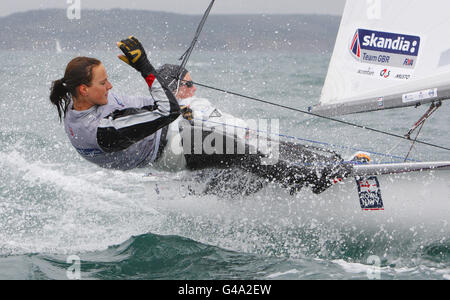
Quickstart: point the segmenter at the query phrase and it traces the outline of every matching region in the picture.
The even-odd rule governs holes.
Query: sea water
[[[75,56],[86,55],[103,60],[115,92],[130,95],[144,95],[148,93],[145,83],[135,71],[118,60],[114,51],[89,53],[64,51],[58,54],[49,52],[1,51],[0,56],[0,232],[0,279],[343,279],[450,279],[450,228],[448,222],[406,221],[383,217],[383,212],[358,212],[357,218],[350,219],[328,207],[339,196],[332,193],[317,196],[305,189],[294,195],[278,187],[268,187],[252,195],[194,195],[184,192],[179,180],[190,176],[188,172],[164,173],[151,167],[124,172],[100,168],[82,159],[70,144],[49,97],[51,82],[62,77],[67,63]],[[196,51],[187,65],[194,81],[302,110],[318,102],[331,53],[251,52]],[[197,96],[207,98],[223,111],[245,119],[279,119],[281,133],[298,138],[302,143],[329,148],[346,157],[358,150],[371,151],[375,162],[401,161],[409,149],[410,143],[390,137],[197,86]],[[403,135],[426,110],[422,107],[347,116],[341,119]],[[449,102],[444,105],[424,126],[419,139],[450,147]],[[448,160],[448,152],[417,144],[409,157],[418,160]],[[152,64],[176,63],[180,53],[171,51],[154,51],[149,55]],[[346,201],[358,201],[357,197],[344,195]],[[448,202],[450,195],[436,194]],[[155,192],[155,179],[161,192]]]

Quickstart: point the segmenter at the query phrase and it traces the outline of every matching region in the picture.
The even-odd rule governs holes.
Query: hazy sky
[[[140,9],[171,12],[187,14],[202,14],[209,4],[211,0],[2,0],[0,6],[0,16],[5,16],[15,12],[25,11],[35,9],[58,8],[66,8],[74,1],[81,1],[81,13],[83,8],[90,9],[100,9],[121,8]],[[285,13],[301,14],[305,13],[324,14],[341,15],[343,10],[345,0],[277,0],[273,1],[267,0],[216,0],[211,14],[259,13],[287,14]]]

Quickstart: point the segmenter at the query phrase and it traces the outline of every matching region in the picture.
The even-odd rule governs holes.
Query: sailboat
[[[192,170],[208,167],[225,169],[220,178],[237,177],[244,179],[248,176],[236,171],[235,167],[260,176],[264,181],[250,188],[250,194],[259,191],[266,182],[277,182],[294,194],[308,187],[320,198],[318,202],[331,202],[332,210],[343,212],[363,210],[370,211],[388,210],[392,212],[405,211],[405,205],[409,207],[408,212],[433,208],[432,216],[437,216],[436,211],[444,214],[443,220],[450,218],[450,161],[432,162],[408,162],[373,164],[369,154],[361,152],[346,160],[333,151],[270,138],[271,149],[260,148],[259,134],[252,135],[253,130],[235,118],[206,105],[200,101],[198,109],[193,102],[189,103],[193,118],[201,123],[184,120],[170,124],[168,138],[168,149],[184,149],[176,152],[185,167]],[[445,9],[436,9],[437,13],[426,13],[436,5],[450,8],[444,0],[435,0],[432,4],[415,1],[372,1],[348,0],[346,5],[319,105],[310,108],[309,114],[320,116],[330,116],[412,106],[431,103],[430,109],[407,134],[411,135],[450,95],[450,71],[450,39],[441,43],[437,27],[450,23]],[[190,47],[182,57],[184,66],[188,59],[214,1],[213,0],[205,13]],[[223,191],[223,182],[208,173],[199,180],[209,184],[218,182],[219,191]],[[247,133],[239,137],[227,130],[232,127],[243,129]],[[274,105],[270,102],[223,90],[227,93]],[[246,192],[248,182],[232,187]],[[274,164],[263,164],[263,159],[277,157]],[[206,140],[213,150],[203,153]],[[156,179],[154,191],[158,194],[163,191],[157,186]],[[231,152],[239,155],[229,155],[227,145],[231,145]],[[189,193],[197,192],[187,183]],[[303,111],[285,106],[276,105],[287,109]],[[196,82],[197,85],[213,88]],[[244,149],[242,154],[235,149]],[[183,183],[176,185],[184,189]],[[410,217],[416,214],[406,213]]]
[[[447,33],[450,26],[450,2],[443,0],[422,1],[400,0],[393,1],[381,0],[368,1],[354,0],[347,0],[319,103],[309,108],[310,112],[317,115],[331,117],[342,115],[396,109],[401,113],[401,109],[423,105],[431,105],[427,112],[405,136],[409,138],[414,130],[423,126],[425,120],[450,98],[450,39]],[[450,160],[439,162],[405,162],[373,165],[367,164],[355,166],[352,174],[363,177],[363,181],[358,181],[358,192],[362,189],[376,193],[387,195],[391,198],[402,198],[413,189],[412,197],[417,196],[425,191],[439,191],[439,197],[446,203],[447,211],[450,206]]]

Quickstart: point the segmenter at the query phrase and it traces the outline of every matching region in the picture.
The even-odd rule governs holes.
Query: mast
[[[189,47],[183,54],[183,55],[178,59],[183,61],[180,66],[180,74],[178,74],[178,87],[182,79],[181,77],[182,71],[185,67],[196,44],[201,33],[205,23],[214,4],[215,0],[212,0],[209,5],[204,14],[199,24],[194,37]]]

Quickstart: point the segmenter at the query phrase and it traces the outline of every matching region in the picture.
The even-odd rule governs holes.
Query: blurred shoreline
[[[152,50],[177,50],[181,48],[187,48],[191,41],[200,19],[200,15],[184,15],[172,13],[140,10],[119,9],[101,10],[82,9],[80,19],[69,19],[65,9],[45,9],[16,13],[0,18],[0,25],[3,29],[0,33],[0,50],[36,50],[55,49],[57,40],[63,50],[70,50],[74,51],[83,50],[108,50],[115,49],[115,42],[132,34],[138,37],[144,44],[152,45]],[[258,50],[287,51],[320,53],[332,51],[340,22],[340,16],[324,15],[255,15],[211,15],[208,19],[197,47],[202,50],[229,51],[251,51]]]

